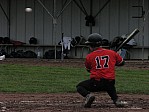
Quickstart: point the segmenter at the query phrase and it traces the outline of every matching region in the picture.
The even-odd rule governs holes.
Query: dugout
[[[137,41],[137,46],[133,47],[134,48],[129,49],[128,54],[129,53],[128,59],[140,59],[144,60],[149,58],[149,15],[148,17],[149,1],[147,0],[1,0],[0,3],[0,37],[8,37],[13,40],[19,41],[25,43],[26,45],[19,46],[15,46],[15,50],[31,50],[37,53],[40,47],[41,54],[50,49],[60,50],[62,48],[58,44],[62,36],[62,32],[66,36],[73,38],[77,36],[82,36],[86,39],[89,34],[96,32],[102,34],[104,38],[110,41],[115,37],[118,36],[131,33],[136,27],[142,30],[135,38],[136,43]],[[76,47],[72,47],[70,54],[71,58],[84,58],[88,52],[88,48],[84,47],[84,45],[79,45]],[[1,44],[1,49],[7,49],[8,53],[14,50],[14,46],[9,44],[5,45]],[[28,40],[32,37],[36,37],[38,41],[37,45],[30,45]],[[31,12],[25,12],[25,7],[29,7],[33,8]]]

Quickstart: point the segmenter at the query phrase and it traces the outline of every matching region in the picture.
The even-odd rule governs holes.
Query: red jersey
[[[85,66],[87,70],[90,70],[90,78],[95,78],[93,79],[99,80],[100,78],[111,79],[115,79],[115,65],[119,65],[122,61],[123,63],[123,58],[117,53],[115,51],[101,48],[98,48],[98,49],[92,52],[86,56]]]

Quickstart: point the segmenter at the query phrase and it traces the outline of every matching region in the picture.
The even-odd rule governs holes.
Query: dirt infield
[[[129,102],[127,103],[129,104],[122,108],[118,108],[113,105],[108,95],[104,93],[96,94],[95,93],[96,99],[93,105],[92,104],[92,108],[84,108],[83,105],[83,100],[81,96],[79,94],[75,93],[55,94],[11,94],[5,94],[1,93],[0,95],[0,99],[2,107],[1,106],[1,111],[14,112],[149,112],[149,95],[137,95],[131,94],[133,95],[120,94],[119,97],[123,100]]]
[[[0,61],[0,64],[8,64],[6,63],[15,64],[13,63],[22,64],[30,65],[41,66],[66,66],[67,68],[67,66],[71,67],[69,66],[74,67],[84,67],[84,59],[64,59],[63,61],[59,59],[56,60],[52,59],[32,59],[28,58],[30,59],[14,58],[10,58],[2,61]],[[127,62],[127,59],[124,67],[123,65],[123,68],[127,68],[130,69],[128,68],[143,69],[148,69],[149,71],[149,60],[143,60],[145,61],[139,60],[128,60]]]
[[[96,93],[95,96],[96,98],[92,108],[87,109],[83,107],[83,105],[84,99],[77,93],[70,93],[50,94],[23,94],[25,93],[20,94],[16,93],[17,94],[11,93],[0,93],[0,103],[1,107],[0,112],[149,112],[149,95],[126,94],[118,94],[120,98],[128,103],[125,107],[121,108],[117,108],[111,101],[110,97],[105,93]],[[47,60],[39,59],[41,60],[33,59],[7,59],[3,61],[0,62],[4,64],[10,63],[12,64],[16,63],[19,64],[23,64],[39,66],[61,66],[84,67],[84,60],[63,60],[65,61],[57,60]],[[126,63],[125,68],[132,69],[132,68],[137,69],[145,69],[149,70],[149,61],[126,61]]]

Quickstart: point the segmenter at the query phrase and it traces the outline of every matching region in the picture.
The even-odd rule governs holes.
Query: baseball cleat
[[[90,94],[89,93],[86,97],[85,103],[84,107],[87,108],[91,108],[91,105],[95,99],[95,96],[94,96]]]
[[[122,101],[118,100],[115,102],[116,107],[123,107],[128,104],[126,101]]]

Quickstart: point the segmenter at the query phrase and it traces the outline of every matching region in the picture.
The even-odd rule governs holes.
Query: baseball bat
[[[134,36],[140,32],[138,28],[134,29],[136,30],[132,30],[134,31],[130,33],[123,42],[123,43],[118,46],[115,51],[117,51],[115,52],[119,51],[119,49],[120,49],[130,41]]]

